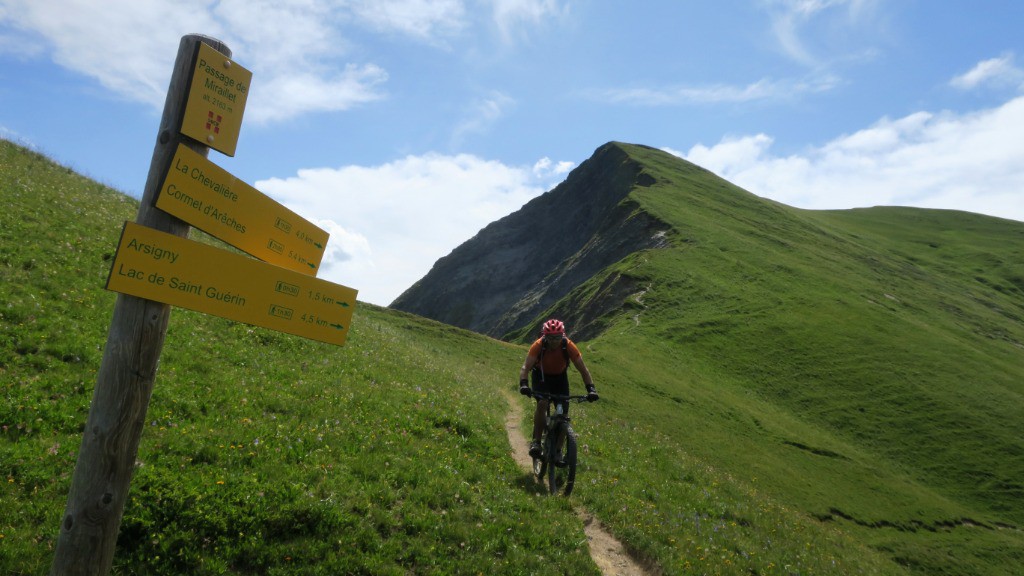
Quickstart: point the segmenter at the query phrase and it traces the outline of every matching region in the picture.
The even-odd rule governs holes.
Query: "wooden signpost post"
[[[252,73],[231,60],[231,51],[220,41],[196,34],[181,39],[148,176],[135,223],[126,223],[106,288],[119,292],[59,533],[51,575],[101,575],[110,573],[119,529],[168,323],[172,304],[334,344],[344,344],[356,301],[356,290],[316,279],[328,234],[206,160],[209,147],[234,156]],[[191,223],[265,262],[187,239]]]

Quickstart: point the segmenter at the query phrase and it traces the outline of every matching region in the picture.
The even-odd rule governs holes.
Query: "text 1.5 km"
[[[333,304],[337,301],[331,296],[318,291],[310,290],[307,293],[309,300],[316,302],[321,302],[327,304]]]

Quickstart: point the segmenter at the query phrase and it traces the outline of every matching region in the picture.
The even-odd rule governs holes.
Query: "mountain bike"
[[[550,495],[556,495],[561,485],[565,496],[569,496],[574,488],[577,463],[577,438],[571,426],[569,416],[563,412],[562,402],[587,402],[587,396],[566,396],[535,392],[532,397],[549,400],[547,419],[541,442],[542,455],[533,459],[533,472],[541,483],[547,478]],[[553,415],[552,404],[555,406]]]

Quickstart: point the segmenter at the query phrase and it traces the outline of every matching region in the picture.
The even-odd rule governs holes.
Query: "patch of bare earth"
[[[591,557],[605,576],[650,576],[648,572],[628,554],[621,542],[603,528],[597,518],[582,508],[577,506],[577,512],[583,523],[589,546]],[[505,425],[513,456],[520,467],[532,475],[532,459],[528,454],[527,436],[521,429],[523,414],[521,404],[509,396],[510,409],[506,417]]]

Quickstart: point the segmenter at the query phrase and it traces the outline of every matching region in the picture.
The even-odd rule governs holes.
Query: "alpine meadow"
[[[594,515],[651,574],[1015,575],[1024,556],[1024,223],[963,212],[889,207],[836,211],[806,211],[759,198],[686,161],[653,148],[612,142],[598,151],[632,174],[613,210],[658,238],[608,262],[581,251],[574,260],[603,263],[541,295],[522,285],[494,324],[508,329],[488,336],[407,312],[359,303],[345,346],[336,347],[177,308],[172,313],[115,553],[114,574],[601,574],[591,558],[580,509]],[[139,202],[22,146],[0,139],[0,499],[0,574],[35,575],[49,571],[115,299],[104,287],[123,223],[134,218]],[[572,497],[553,497],[513,460],[504,422],[514,403],[522,405],[524,431],[532,402],[515,392],[527,342],[550,315],[565,320],[595,379],[601,401],[572,407],[581,460]],[[617,246],[612,229],[599,229],[581,246]],[[493,276],[487,269],[466,270],[450,279]],[[577,373],[569,373],[574,393],[583,390]],[[191,238],[224,246],[194,229]]]

